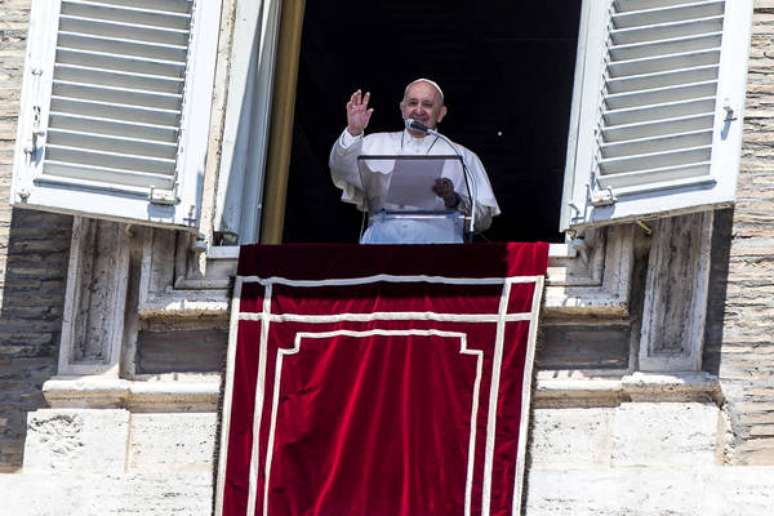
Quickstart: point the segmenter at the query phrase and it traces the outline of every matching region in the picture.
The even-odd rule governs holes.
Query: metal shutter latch
[[[170,206],[178,204],[180,200],[176,194],[176,190],[171,190],[157,189],[151,185],[148,199],[151,204],[164,205]]]

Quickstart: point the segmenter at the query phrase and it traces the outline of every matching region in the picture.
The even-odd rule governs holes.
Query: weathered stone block
[[[530,453],[533,467],[562,469],[567,468],[581,469],[610,467],[612,446],[612,425],[615,408],[570,408],[568,409],[537,409],[533,412]]]
[[[131,515],[154,516],[185,515],[202,515],[211,513],[212,475],[208,472],[198,472],[194,474],[184,474],[169,472],[151,474],[114,473],[99,475],[84,470],[63,475],[39,472],[13,475],[0,475],[0,493],[3,503],[1,513],[17,516],[124,516]]]
[[[774,468],[713,466],[709,468],[684,467],[672,468],[617,468],[593,471],[583,470],[565,471],[534,469],[529,474],[529,490],[525,512],[530,516],[587,516],[616,515],[639,516],[756,516],[769,515],[774,504]]]
[[[44,409],[30,413],[28,417],[27,434],[25,449],[25,470],[33,471],[40,470],[107,472],[123,472],[127,463],[127,453],[129,438],[129,412],[125,410],[95,409]]]
[[[715,463],[719,410],[716,405],[708,403],[685,402],[687,403],[625,403],[616,410],[613,422],[613,441],[612,464],[616,466],[647,466],[688,465],[692,466],[711,465]]]
[[[216,413],[182,413],[180,414],[132,414],[130,422],[129,471],[198,470],[212,471],[217,417]]]

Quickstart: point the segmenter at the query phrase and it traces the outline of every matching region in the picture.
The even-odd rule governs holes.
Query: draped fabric
[[[216,515],[418,515],[519,514],[534,343],[548,246],[544,244],[483,244],[475,245],[380,246],[320,245],[249,246],[242,247],[232,309],[232,325],[224,392]]]

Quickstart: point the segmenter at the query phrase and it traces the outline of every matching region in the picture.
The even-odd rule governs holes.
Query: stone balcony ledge
[[[705,372],[686,372],[652,373],[637,372],[613,377],[584,377],[580,375],[573,376],[569,374],[559,377],[550,377],[555,373],[539,372],[534,398],[536,406],[611,406],[630,401],[639,402],[712,401],[720,404],[722,397],[718,377]]]
[[[54,377],[43,384],[43,395],[51,408],[124,408],[137,412],[211,412],[217,409],[220,386],[220,378],[217,374],[180,380],[133,381],[119,378],[109,378],[98,376],[66,377]]]
[[[220,375],[185,376],[173,375],[169,378],[160,376],[149,380],[130,380],[100,376],[89,376],[55,377],[44,383],[43,390],[44,397],[52,408],[125,408],[135,412],[210,412],[216,410],[220,391]],[[546,377],[553,373],[540,372],[533,396],[535,406],[611,406],[630,401],[668,402],[672,401],[711,400],[719,401],[721,397],[718,378],[710,374],[701,372],[690,372],[666,374],[646,373],[636,373],[607,378],[566,377],[560,378]]]

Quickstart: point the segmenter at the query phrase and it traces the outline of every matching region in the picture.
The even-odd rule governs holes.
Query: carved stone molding
[[[203,412],[216,411],[219,393],[220,376],[213,376],[179,380],[133,381],[102,376],[56,377],[49,380],[44,384],[43,394],[51,408],[125,408],[135,412]]]
[[[69,377],[54,377],[44,385],[43,393],[51,408],[127,408],[134,412],[173,412],[216,411],[219,393],[220,377],[213,375],[208,377],[168,379],[158,379],[154,381],[132,381],[101,376]],[[723,402],[717,377],[706,372],[665,374],[637,373],[612,377],[588,377],[580,375],[557,378],[553,373],[538,372],[534,401],[535,407],[615,406],[625,402],[712,400],[718,403]]]
[[[621,225],[588,232],[583,244],[574,255],[564,257],[550,256],[548,274],[544,299],[544,317],[577,317],[588,316],[612,318],[623,318],[629,316],[632,273],[634,262],[634,227],[630,225]]]
[[[205,253],[198,253],[191,251],[189,236],[174,231],[154,229],[144,236],[141,264],[138,314],[141,319],[164,318],[174,317],[185,318],[207,316],[227,316],[230,302],[230,279],[236,272],[236,259],[231,257],[221,260],[208,257]]]
[[[113,222],[74,217],[58,367],[59,375],[108,374],[118,376],[124,327],[130,256],[129,237],[126,225]]]
[[[643,402],[712,401],[720,405],[723,399],[718,378],[706,372],[689,372],[668,374],[644,373],[639,372],[625,375],[605,377],[590,377],[578,374],[558,377],[553,373],[539,372],[532,404],[537,408],[551,407],[555,408],[616,406],[628,401]]]
[[[701,367],[711,256],[711,247],[713,212],[708,212],[661,219],[654,224],[654,233],[650,251],[644,304],[639,357],[639,369],[643,371],[697,371]]]
[[[543,315],[549,317],[580,317],[588,315],[609,318],[623,318],[629,315],[629,299],[633,266],[634,228],[626,224],[589,232],[585,240],[567,244],[551,244]],[[228,316],[231,279],[236,271],[238,247],[212,247],[205,252],[193,252],[187,235],[156,229],[144,243],[141,278],[139,315],[143,319],[162,317]]]

